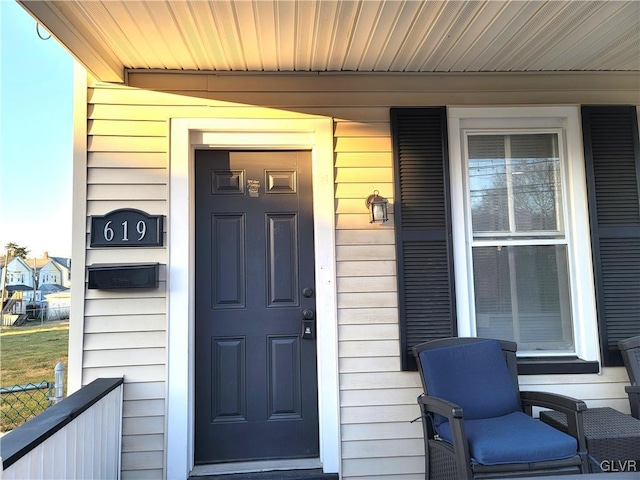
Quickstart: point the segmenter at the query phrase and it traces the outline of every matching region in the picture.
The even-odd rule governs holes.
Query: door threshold
[[[190,476],[187,480],[339,480],[339,475],[336,473],[323,473],[321,469],[310,469],[308,470],[280,470],[263,472],[243,473],[236,473],[201,476]]]
[[[318,458],[310,458],[308,459],[273,460],[263,461],[238,462],[218,464],[200,465],[195,466],[191,472],[189,477],[202,477],[218,475],[253,473],[294,470],[313,470],[322,469],[322,466]]]

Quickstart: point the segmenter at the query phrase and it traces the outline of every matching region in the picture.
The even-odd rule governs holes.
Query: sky
[[[73,59],[54,38],[43,40],[39,38],[34,19],[13,0],[0,0],[0,254],[4,254],[4,246],[11,241],[27,248],[30,256],[40,256],[46,251],[52,256],[71,257],[72,165],[73,143],[72,114]],[[40,36],[49,37],[45,29],[39,28]]]

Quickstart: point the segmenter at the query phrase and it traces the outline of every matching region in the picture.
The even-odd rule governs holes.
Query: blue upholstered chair
[[[587,473],[586,448],[581,413],[587,408],[584,402],[565,396],[541,392],[520,392],[518,388],[516,357],[516,344],[512,342],[475,338],[449,338],[422,343],[412,348],[420,370],[425,394],[418,397],[424,431],[426,480],[492,478]],[[567,415],[569,434],[561,432],[531,416],[534,405],[563,412]]]
[[[618,342],[618,346],[621,352],[623,360],[629,376],[630,381],[630,385],[624,388],[629,398],[631,413],[633,417],[640,419],[640,335],[639,335]]]

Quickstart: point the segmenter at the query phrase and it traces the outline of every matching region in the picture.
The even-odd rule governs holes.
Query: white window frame
[[[559,133],[563,173],[562,177],[565,201],[562,206],[564,233],[568,248],[571,307],[575,352],[536,353],[536,356],[574,356],[587,361],[600,361],[589,221],[588,212],[586,175],[581,136],[579,106],[510,106],[505,107],[448,107],[449,158],[454,262],[458,327],[458,336],[476,336],[475,311],[471,249],[472,245],[471,214],[467,200],[466,156],[465,132],[526,133],[555,131]]]

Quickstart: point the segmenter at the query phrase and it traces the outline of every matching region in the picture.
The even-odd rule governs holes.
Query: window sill
[[[517,363],[519,375],[561,374],[586,374],[599,373],[600,369],[599,361],[588,361],[582,360],[576,357],[545,357],[543,358],[518,358]]]

